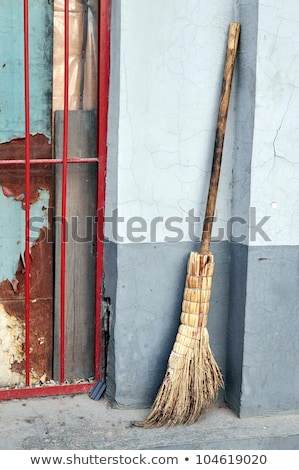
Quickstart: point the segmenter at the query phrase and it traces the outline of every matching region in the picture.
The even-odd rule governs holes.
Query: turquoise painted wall
[[[0,7],[0,143],[7,142],[15,138],[23,138],[25,133],[24,102],[24,61],[23,0],[1,0]],[[50,140],[51,134],[52,78],[53,9],[52,1],[44,0],[29,0],[29,50],[30,72],[30,134],[45,134]],[[19,259],[24,254],[25,226],[25,213],[22,207],[22,201],[4,195],[3,187],[0,187],[0,283],[6,278],[13,282]],[[35,233],[31,235],[32,240],[38,237],[38,229],[43,226],[48,227],[47,217],[49,194],[47,190],[40,189],[38,201],[31,206],[31,217],[37,217],[38,222],[35,227]]]
[[[24,75],[23,16],[23,0],[1,0],[0,7],[0,136],[0,142],[7,142],[16,137],[24,137]],[[44,0],[30,0],[29,5],[29,34],[30,86],[30,105],[31,123],[30,130],[31,134],[41,133],[50,138],[51,134],[52,71],[53,11],[52,1]]]

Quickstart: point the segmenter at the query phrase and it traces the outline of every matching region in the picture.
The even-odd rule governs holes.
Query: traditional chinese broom
[[[214,259],[210,249],[210,241],[218,187],[228,111],[233,74],[240,31],[240,23],[231,23],[229,30],[225,65],[224,69],[222,91],[220,101],[211,175],[200,252],[191,252],[189,258],[187,266],[187,273],[182,306],[181,321],[174,345],[168,361],[168,365],[166,373],[148,417],[143,421],[132,423],[137,426],[148,428],[171,426],[178,424],[190,424],[196,421],[199,417],[211,404],[217,396],[219,387],[224,387],[223,378],[210,348],[207,324],[212,277],[214,268]]]

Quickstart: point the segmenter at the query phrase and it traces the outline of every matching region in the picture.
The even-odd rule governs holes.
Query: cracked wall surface
[[[256,73],[257,78],[256,87],[256,101],[253,146],[252,184],[250,205],[257,208],[257,213],[259,217],[266,215],[270,216],[267,226],[267,232],[271,241],[266,241],[260,238],[249,243],[255,245],[298,245],[298,222],[297,211],[299,196],[299,167],[296,149],[299,143],[299,136],[297,128],[299,93],[299,46],[299,11],[297,3],[291,0],[282,2],[268,0],[260,2],[259,9]]]
[[[195,217],[203,217],[205,209],[213,151],[218,108],[229,23],[236,18],[236,3],[215,1],[149,1],[130,0],[112,2],[111,92],[110,98],[108,148],[107,195],[105,237],[111,241],[106,246],[104,293],[112,302],[111,332],[108,359],[108,392],[119,406],[147,405],[151,403],[163,374],[179,321],[184,280],[188,253],[197,246],[202,226],[198,221],[190,230],[187,219],[190,210]],[[213,308],[209,321],[213,348],[224,372],[226,365],[225,357],[228,302],[229,256],[226,231],[221,243],[214,244],[217,255],[215,278],[215,297],[211,300]],[[214,230],[215,236],[231,214],[232,179],[235,115],[233,91],[229,116]],[[112,218],[116,208],[121,219],[114,225]]]
[[[152,2],[133,0],[119,3],[121,23],[121,37],[119,45],[119,103],[117,205],[119,216],[125,219],[118,224],[118,233],[124,243],[133,241],[128,237],[127,222],[132,216],[144,219],[140,234],[144,237],[142,242],[164,242],[166,237],[175,238],[175,233],[165,227],[166,218],[178,217],[184,220],[172,223],[183,231],[180,241],[188,241],[188,225],[185,219],[191,209],[196,217],[204,215],[214,142],[218,103],[220,95],[228,27],[234,13],[234,2],[210,1],[208,6],[202,1],[189,0],[185,2],[169,0]],[[230,214],[232,157],[234,122],[234,107],[232,102],[228,124],[220,188],[220,195],[217,205],[217,216],[220,221],[226,220]],[[106,236],[116,240],[112,233],[112,224],[106,223]],[[115,207],[110,207],[107,201],[107,217]],[[163,221],[152,222],[157,217],[163,217]],[[200,236],[200,227],[197,223],[196,234]],[[114,56],[111,65],[115,75]],[[140,220],[134,224],[140,227]],[[215,234],[218,227],[215,222]],[[110,145],[115,145],[115,139]]]
[[[216,212],[217,220],[213,230],[214,237],[223,229],[221,240],[214,240],[215,265],[208,325],[212,349],[224,375],[226,388],[223,396],[239,416],[255,416],[298,410],[299,373],[297,365],[299,320],[297,292],[298,276],[298,216],[297,108],[299,43],[298,38],[299,7],[295,0],[179,1],[148,1],[129,0],[113,2],[112,22],[111,93],[109,116],[107,193],[106,216],[112,217],[113,210],[118,209],[119,221],[106,220],[106,237],[104,293],[111,301],[111,333],[109,346],[107,388],[109,397],[120,406],[150,406],[162,379],[179,322],[187,258],[190,251],[198,248],[200,224],[196,223],[193,240],[183,219],[192,208],[195,216],[203,216],[210,169],[228,26],[231,21],[241,21],[241,35],[231,101]],[[177,233],[164,223],[174,216],[172,228],[181,228],[179,240],[172,244]],[[231,216],[235,218],[233,229],[227,231],[227,223]],[[128,222],[137,229],[129,235]]]
[[[242,29],[236,105],[237,109],[236,143],[233,188],[233,210],[235,215],[241,214],[248,222],[246,243],[234,243],[231,248],[230,293],[230,308],[228,320],[227,366],[226,383],[226,400],[240,417],[264,415],[297,411],[299,406],[297,389],[299,385],[298,350],[299,313],[298,308],[298,224],[297,209],[299,198],[298,184],[299,168],[297,155],[298,139],[297,121],[299,41],[298,36],[299,8],[296,2],[289,0],[282,2],[269,0],[258,2],[240,2],[240,17]]]

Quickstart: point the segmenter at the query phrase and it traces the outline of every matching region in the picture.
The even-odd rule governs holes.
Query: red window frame
[[[65,378],[65,301],[66,287],[64,274],[66,270],[66,200],[68,179],[67,175],[68,165],[74,163],[87,163],[96,162],[98,174],[97,189],[97,222],[96,251],[95,314],[94,361],[94,378],[95,382],[100,379],[101,363],[101,318],[104,236],[105,179],[106,175],[107,149],[108,103],[110,63],[110,16],[111,0],[99,0],[98,51],[98,77],[97,158],[79,159],[69,156],[68,145],[69,78],[69,0],[65,0],[65,24],[64,39],[65,43],[64,66],[64,117],[63,154],[62,159],[31,159],[30,138],[30,85],[29,62],[29,0],[24,0],[24,81],[25,103],[25,158],[17,160],[1,160],[0,165],[25,165],[25,262],[26,266],[25,277],[25,349],[26,366],[25,371],[26,382],[24,388],[6,389],[0,389],[0,400],[65,394],[86,393],[94,386],[93,382],[73,384],[64,384]],[[60,325],[60,384],[43,387],[30,387],[30,233],[30,174],[31,164],[55,164],[62,164],[62,169],[61,260]]]

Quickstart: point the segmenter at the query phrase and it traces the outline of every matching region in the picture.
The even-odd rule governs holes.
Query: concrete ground
[[[102,450],[168,450],[172,449],[209,450],[225,449],[229,450],[259,450],[269,449],[283,450],[299,450],[299,414],[295,414],[258,418],[239,418],[223,404],[216,403],[199,421],[192,425],[148,430],[131,426],[131,421],[144,418],[149,410],[121,409],[111,408],[103,397],[98,401],[94,401],[84,394],[80,395],[5,401],[0,402],[0,450],[24,449],[37,450],[43,449],[52,450],[68,450],[72,449],[89,450],[97,449]]]

